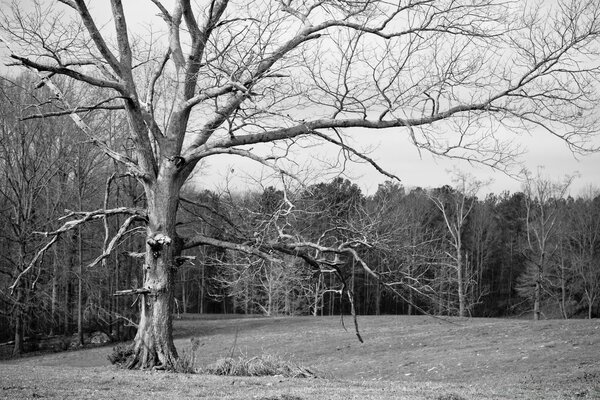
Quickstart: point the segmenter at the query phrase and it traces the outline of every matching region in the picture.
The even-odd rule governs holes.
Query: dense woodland
[[[274,315],[405,314],[459,315],[478,317],[526,316],[533,318],[595,318],[600,314],[600,193],[591,187],[586,194],[575,198],[568,195],[571,180],[550,180],[540,172],[529,176],[521,192],[486,195],[485,185],[460,172],[449,185],[438,188],[405,188],[399,182],[387,181],[372,195],[366,195],[352,182],[342,177],[306,185],[286,181],[279,187],[268,186],[242,191],[232,187],[217,193],[190,185],[184,186],[178,215],[177,232],[198,234],[213,238],[178,260],[175,300],[177,313],[232,313]],[[145,236],[143,216],[117,216],[109,219],[101,213],[85,213],[90,223],[62,233],[43,254],[38,251],[48,244],[47,233],[62,229],[85,212],[119,206],[144,207],[145,199],[141,185],[80,134],[72,121],[65,116],[40,118],[38,97],[44,88],[34,89],[36,81],[25,76],[0,82],[0,256],[0,340],[5,341],[50,335],[77,335],[82,343],[86,332],[102,330],[116,340],[133,337],[139,304],[134,298],[113,296],[117,291],[138,288],[144,279],[142,266]],[[86,121],[105,143],[126,153],[131,146],[127,139],[127,124],[122,115],[97,113]],[[272,237],[287,238],[296,243],[310,243],[311,258],[289,252],[283,257],[261,253],[260,243]],[[255,242],[256,254],[238,251],[231,243]],[[66,86],[68,96],[94,96],[81,88]],[[45,115],[53,105],[45,104]]]

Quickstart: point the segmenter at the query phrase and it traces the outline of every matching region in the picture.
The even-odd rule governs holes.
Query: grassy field
[[[479,399],[539,399],[600,398],[600,320],[538,321],[487,319],[438,319],[427,317],[386,316],[358,318],[364,343],[359,343],[352,329],[352,321],[346,317],[347,332],[341,325],[339,317],[253,318],[230,319],[187,316],[175,322],[176,343],[180,352],[191,352],[191,336],[198,339],[199,347],[195,353],[197,367],[202,368],[223,357],[251,356],[268,353],[304,366],[322,377],[317,379],[270,377],[258,378],[176,374],[160,372],[116,370],[106,359],[112,347],[106,347],[29,357],[0,364],[0,399],[42,398],[47,399],[87,398],[92,399],[249,399],[272,400],[345,399],[421,399],[444,400]]]

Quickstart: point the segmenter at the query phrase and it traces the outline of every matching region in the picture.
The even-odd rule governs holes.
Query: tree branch
[[[66,2],[62,0],[58,0],[71,7],[75,6],[89,34],[101,55],[108,63],[118,76],[122,76],[123,71],[121,70],[121,66],[118,60],[110,50],[107,44],[96,26],[84,0],[74,0]]]
[[[209,245],[226,249],[239,251],[247,254],[256,256],[270,262],[281,262],[281,260],[275,258],[269,254],[254,247],[244,244],[236,243],[217,239],[202,235],[196,235],[192,237],[184,239],[183,249],[188,249],[202,245]]]
[[[101,255],[99,256],[89,264],[88,264],[87,268],[91,268],[95,266],[102,261],[111,254],[115,246],[120,239],[126,234],[129,227],[134,221],[142,219],[137,215],[133,215],[126,219],[118,231],[113,237],[109,244],[106,247]]]

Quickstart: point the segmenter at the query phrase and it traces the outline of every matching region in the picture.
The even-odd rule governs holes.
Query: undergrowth
[[[300,366],[276,356],[268,354],[252,357],[240,356],[236,358],[231,357],[221,358],[215,363],[202,370],[202,372],[208,374],[232,376],[279,376],[297,378],[317,377],[316,374],[306,368]]]
[[[199,347],[200,341],[195,337],[190,340],[192,345],[190,349],[184,349],[182,353],[179,357],[175,366],[174,367],[172,372],[181,373],[186,373],[191,374],[199,372],[196,367],[196,352]]]
[[[107,356],[108,360],[114,365],[121,367],[128,364],[130,357],[132,357],[134,353],[133,346],[129,343],[121,343],[114,347],[113,348],[112,353]]]

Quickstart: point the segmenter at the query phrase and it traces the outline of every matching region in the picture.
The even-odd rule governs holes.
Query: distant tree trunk
[[[79,346],[84,346],[83,327],[83,275],[84,271],[83,266],[83,240],[82,236],[83,232],[80,226],[77,230],[78,237],[77,240],[78,262],[78,296],[77,333]],[[78,211],[83,211],[83,199],[85,187],[84,176],[84,172],[82,162],[82,146],[78,146],[77,171],[77,190],[78,196],[77,201]]]
[[[250,314],[250,306],[252,299],[251,287],[250,284],[249,279],[245,279],[244,284],[244,312],[246,315]]]
[[[542,259],[537,267],[537,271],[534,292],[534,308],[533,312],[534,316],[533,316],[535,321],[539,320],[541,312],[540,310],[541,288],[542,273],[543,257]]]
[[[71,243],[65,270],[63,275],[64,279],[64,286],[65,290],[64,295],[64,311],[63,330],[65,335],[70,334],[71,324],[71,304],[72,300],[71,297],[72,291],[71,276],[73,268],[74,256],[75,247]]]
[[[561,262],[560,269],[561,277],[560,275],[561,289],[561,309],[562,315],[564,319],[568,319],[568,316],[566,306],[566,296],[567,298],[566,281],[565,270],[564,259],[562,256],[562,247],[561,250]]]
[[[381,289],[379,284],[380,283],[376,281],[375,286],[375,314],[377,315],[381,315]]]
[[[24,325],[23,320],[24,318],[22,304],[24,300],[24,295],[23,290],[20,286],[15,289],[16,291],[16,301],[17,303],[15,308],[14,319],[15,330],[14,333],[14,344],[12,353],[13,357],[18,357],[23,353],[24,347]]]
[[[199,303],[199,313],[202,314],[204,313],[204,309],[205,291],[205,266],[203,263],[202,267],[201,276],[201,283],[199,293],[200,300]]]
[[[267,288],[267,315],[270,316],[272,315],[273,311],[273,294],[271,288],[271,282],[270,279]]]
[[[56,331],[59,324],[58,304],[59,298],[59,271],[58,252],[58,248],[59,244],[54,246],[53,253],[53,271],[52,280],[51,303],[51,316],[52,320],[49,334],[50,336],[54,335]]]
[[[414,300],[413,291],[411,287],[409,285],[408,292],[408,302],[407,315],[413,315],[413,308]],[[409,278],[413,278],[413,269],[414,257],[412,253],[410,256],[408,268],[407,272]],[[414,249],[414,245],[413,243],[413,247]]]
[[[186,285],[187,281],[186,274],[186,270],[182,268],[181,273],[182,293],[182,312],[185,313],[187,312],[187,305],[188,301],[187,294]]]
[[[458,288],[459,314],[460,317],[466,317],[466,302],[464,290],[464,273],[465,269],[463,265],[462,244],[460,240],[458,241],[456,258],[457,266],[457,282]]]
[[[291,288],[287,287],[287,284],[285,284],[285,290],[284,307],[284,311],[285,315],[292,315],[291,296]]]
[[[78,291],[78,307],[77,326],[77,330],[78,342],[79,346],[84,346],[83,327],[83,256],[82,233],[81,229],[78,229]]]
[[[313,304],[312,310],[312,314],[314,317],[318,316],[319,308],[319,304],[322,303],[321,292],[323,280],[323,275],[324,274],[320,273],[315,284],[314,291],[314,295],[312,299],[311,300]]]
[[[508,311],[509,313],[512,308],[512,304],[513,284],[513,269],[514,251],[513,246],[514,244],[512,239],[510,242],[509,269],[508,286],[508,296],[507,313]]]
[[[115,269],[115,276],[114,287],[111,293],[116,293],[120,288],[120,265],[119,258],[117,254],[114,255]],[[115,321],[116,322],[115,327],[114,338],[121,338],[123,333],[122,325],[119,321],[118,316]],[[120,313],[120,306],[119,297],[115,295],[114,300],[114,313]],[[111,328],[111,335],[113,334],[113,330]]]

